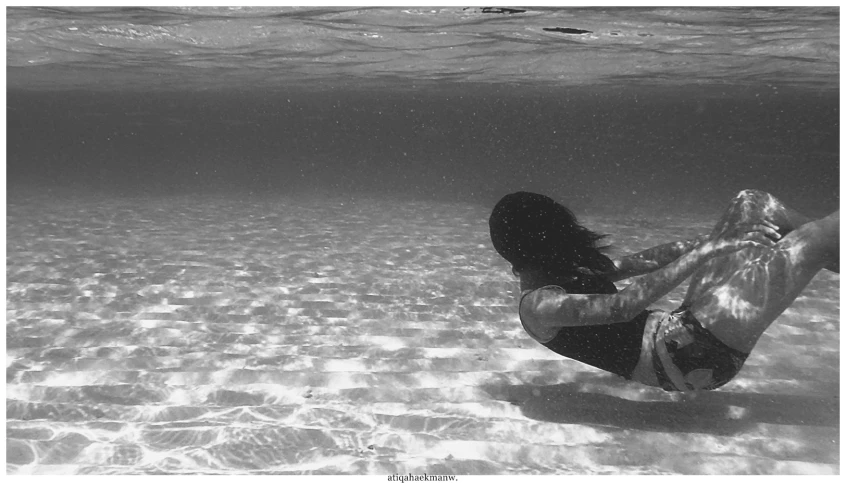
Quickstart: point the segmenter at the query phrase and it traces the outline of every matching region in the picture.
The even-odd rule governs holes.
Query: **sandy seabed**
[[[53,198],[10,194],[7,205],[7,474],[100,473],[350,474],[759,473],[839,474],[839,275],[821,273],[787,312],[766,332],[737,378],[719,390],[685,398],[624,380],[547,351],[523,333],[515,312],[516,281],[490,246],[487,231],[488,207],[468,204],[378,199],[206,196]],[[716,216],[641,215],[585,216],[582,220],[595,230],[613,234],[612,242],[623,253],[706,232]],[[676,308],[684,293],[680,287],[657,307]]]

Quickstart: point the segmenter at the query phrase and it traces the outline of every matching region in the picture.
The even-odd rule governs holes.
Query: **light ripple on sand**
[[[175,205],[151,199],[121,205],[122,217],[105,225],[80,213],[110,213],[114,202],[11,204],[7,238],[7,445],[19,452],[7,470],[13,473],[133,473],[156,472],[189,473],[406,472],[559,473],[838,472],[837,393],[839,374],[838,275],[822,274],[764,337],[738,378],[712,397],[687,400],[622,380],[546,351],[523,334],[514,312],[517,285],[487,241],[486,208],[445,204],[372,202],[374,209],[292,200],[269,203],[184,197]],[[707,231],[709,220],[665,220],[649,224],[595,217],[589,219],[621,249],[631,250]],[[684,292],[676,288],[659,307],[674,309]],[[252,439],[239,445],[229,426]],[[282,455],[267,450],[273,445],[293,449]],[[108,247],[89,241],[108,233]],[[53,456],[32,463],[46,450]]]

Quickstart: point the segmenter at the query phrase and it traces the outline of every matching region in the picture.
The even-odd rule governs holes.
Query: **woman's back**
[[[612,294],[618,291],[610,280],[583,269],[575,274],[563,275],[546,280],[550,284],[535,290],[525,291],[521,297],[519,312],[521,321],[526,331],[540,343],[549,349],[561,355],[618,375],[630,379],[639,358],[643,332],[649,312],[644,311],[631,321],[612,324],[564,327],[559,328],[551,339],[540,339],[534,335],[542,332],[542,328],[532,319],[530,314],[535,313],[534,307],[545,302],[545,299],[565,293],[574,294]]]

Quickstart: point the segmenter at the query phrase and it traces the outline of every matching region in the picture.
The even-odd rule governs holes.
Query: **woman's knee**
[[[755,189],[744,189],[739,192],[736,196],[738,198],[750,199],[751,198],[757,198],[771,196],[773,196],[764,191]]]
[[[755,222],[767,218],[768,207],[780,206],[776,199],[764,191],[747,189],[739,192],[731,201],[720,221],[715,228],[715,233],[721,232],[728,227],[740,223],[744,223]]]
[[[734,199],[735,200],[760,206],[774,205],[781,206],[781,202],[774,196],[764,191],[755,189],[744,189],[737,194]]]
[[[787,230],[789,223],[786,206],[776,197],[764,191],[753,189],[746,189],[739,192],[733,200],[728,211],[738,214],[743,221],[754,221],[762,219],[767,220],[781,227],[784,225]]]

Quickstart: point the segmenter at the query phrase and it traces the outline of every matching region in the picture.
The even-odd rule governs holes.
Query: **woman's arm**
[[[618,293],[610,295],[602,294],[570,294],[556,290],[539,289],[527,294],[523,300],[521,311],[532,310],[532,317],[546,327],[560,327],[611,324],[632,320],[638,314],[679,285],[704,263],[714,257],[706,248],[699,248],[691,251],[661,269],[639,278]]]
[[[694,239],[664,244],[615,260],[616,271],[605,275],[613,281],[617,281],[653,272],[663,267],[689,252],[706,241],[708,236],[701,236]]]
[[[729,234],[722,239],[708,241],[698,246],[668,265],[636,280],[616,294],[571,294],[558,290],[536,290],[526,295],[523,301],[522,311],[531,310],[533,318],[546,327],[557,327],[598,325],[625,322],[633,319],[650,305],[679,285],[704,263],[718,256],[727,254],[752,246],[773,246],[778,238],[778,232],[770,226],[760,225],[738,227],[737,233]]]

